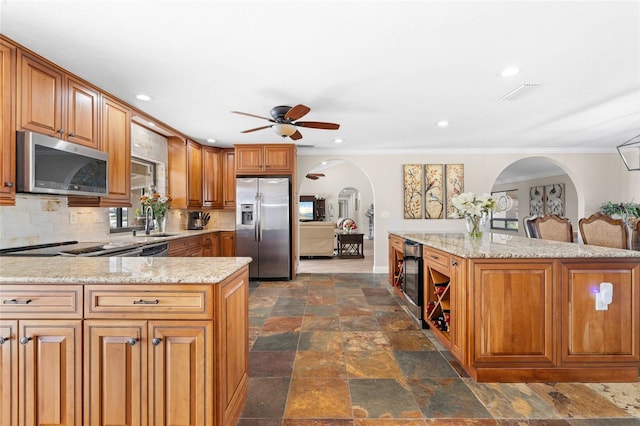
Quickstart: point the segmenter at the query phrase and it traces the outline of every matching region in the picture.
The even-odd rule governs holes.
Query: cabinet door
[[[223,205],[224,209],[228,209],[235,210],[236,206],[236,183],[235,160],[235,149],[225,149],[223,152]]]
[[[0,205],[15,205],[15,199],[15,120],[14,112],[15,106],[15,98],[14,94],[15,80],[15,48],[0,42]]]
[[[109,168],[108,173],[109,197],[101,199],[101,206],[131,207],[131,116],[131,112],[127,107],[112,99],[103,96],[102,117],[102,151],[109,153]]]
[[[18,393],[19,421],[20,425],[76,425],[81,423],[82,411],[82,329],[80,320],[21,320],[19,323],[20,337],[18,369],[22,391]]]
[[[528,261],[527,263],[479,262],[473,265],[473,281],[474,327],[473,334],[475,341],[473,362],[499,363],[503,366],[509,363],[535,363],[539,366],[549,366],[554,364],[554,319],[553,270],[552,263]]]
[[[171,195],[170,208],[185,209],[188,207],[188,195],[187,191],[188,181],[188,170],[186,141],[177,137],[170,137],[168,140],[168,180],[169,188],[168,193]]]
[[[18,326],[17,321],[5,320],[0,320],[0,366],[3,366],[0,370],[0,425],[7,426],[18,426]]]
[[[147,324],[143,321],[86,320],[84,327],[84,364],[85,368],[84,391],[84,425],[89,426],[116,425],[141,426],[147,424]]]
[[[261,172],[264,170],[263,147],[262,145],[237,146],[235,152],[235,168],[236,174],[251,173]]]
[[[189,139],[187,143],[188,173],[188,196],[189,194],[188,205],[189,208],[201,208],[202,206],[202,156],[202,149],[201,145]]]
[[[640,266],[636,263],[606,263],[573,264],[567,263],[562,266],[562,324],[561,359],[562,363],[582,362],[610,363],[616,361],[624,361],[637,362],[640,358],[639,326],[640,316]],[[613,289],[611,302],[605,310],[596,310],[596,295],[600,290],[600,283],[611,283]]]
[[[451,351],[458,359],[462,360],[465,365],[469,362],[465,357],[469,353],[466,349],[466,339],[468,335],[467,325],[468,303],[467,297],[469,293],[467,290],[466,271],[466,260],[458,257],[451,257],[450,276],[450,317],[449,334],[451,346]]]
[[[202,177],[203,195],[202,206],[217,209],[223,209],[223,161],[221,149],[204,146],[202,152]]]
[[[210,233],[203,236],[203,248],[202,257],[220,257],[220,233],[216,232],[214,233]]]
[[[295,159],[294,149],[294,145],[266,145],[264,148],[264,170],[268,172],[285,172],[292,173]]]
[[[236,252],[235,247],[235,231],[221,231],[220,234],[221,257],[234,257]]]
[[[149,405],[149,423],[156,426],[171,425],[202,425],[213,424],[214,401],[213,362],[213,327],[211,321],[150,321],[149,326],[149,336],[151,340],[149,367],[149,386],[150,392]]]
[[[219,401],[222,405],[218,415],[223,415],[218,424],[230,424],[231,420],[240,414],[242,401],[246,398],[246,385],[248,378],[248,290],[248,268],[244,269],[225,284],[217,287],[220,304],[216,313],[215,321],[218,335],[216,341],[215,349],[220,374],[216,381],[219,385],[218,387]]]
[[[98,92],[87,86],[73,79],[67,79],[67,113],[66,140],[96,149],[100,149],[98,135],[98,124],[99,96]]]
[[[20,71],[18,87],[18,128],[25,130],[30,130],[56,137],[60,137],[64,132],[62,121],[63,95],[63,73],[22,52],[20,56]]]

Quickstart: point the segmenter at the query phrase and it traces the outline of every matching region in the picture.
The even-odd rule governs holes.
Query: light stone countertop
[[[0,257],[0,284],[160,284],[215,284],[221,282],[253,260],[247,257]]]
[[[471,239],[464,233],[426,233],[406,231],[389,231],[389,233],[463,258],[485,258],[489,259],[512,258],[640,258],[640,251],[618,249],[573,243],[558,242],[554,241],[528,238],[512,235],[493,233],[485,233],[482,239],[475,240]]]

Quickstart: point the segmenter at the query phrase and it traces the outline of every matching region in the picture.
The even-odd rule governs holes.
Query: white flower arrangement
[[[477,194],[470,192],[466,192],[452,198],[451,201],[454,211],[450,216],[454,218],[471,217],[481,217],[496,209],[496,200],[492,198],[490,194],[485,193],[481,194]]]

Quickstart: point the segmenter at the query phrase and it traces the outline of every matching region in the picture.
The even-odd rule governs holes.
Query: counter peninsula
[[[96,257],[54,257],[48,258],[0,257],[0,381],[0,414],[9,424],[69,424],[100,425],[108,424],[153,425],[172,424],[235,425],[246,400],[248,373],[248,258]]]
[[[422,313],[425,323],[472,377],[480,382],[559,382],[566,381],[589,382],[637,382],[640,363],[640,252],[527,238],[491,233],[478,240],[473,240],[464,234],[436,234],[409,232],[389,232],[389,282],[398,291],[402,276],[403,242],[409,240],[422,244],[424,285]]]

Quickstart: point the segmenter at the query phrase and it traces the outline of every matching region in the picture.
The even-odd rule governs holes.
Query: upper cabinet
[[[281,174],[290,175],[294,173],[296,156],[295,148],[295,144],[263,144],[261,145],[235,145],[235,171],[236,175],[250,175]]]
[[[100,206],[111,207],[131,207],[131,112],[128,107],[112,98],[103,95],[102,100],[102,150],[109,154],[108,186],[109,192],[109,197],[103,197],[100,201]]]
[[[220,148],[205,146],[202,149],[202,169],[203,207],[214,209],[223,209],[223,190],[222,185],[223,173],[222,152]]]
[[[193,208],[201,208],[203,195],[202,184],[202,146],[196,142],[176,137],[169,137],[168,142],[169,194],[172,199],[170,203],[171,207],[180,209]]]
[[[20,51],[18,65],[19,69],[17,87],[18,93],[17,106],[17,126],[19,130],[30,130],[100,150],[98,118],[100,97],[98,91],[66,74],[62,71],[43,62],[25,52]]]
[[[228,209],[235,210],[236,206],[236,195],[235,172],[235,150],[232,148],[222,150],[223,162],[223,208]]]
[[[15,47],[6,44],[0,40],[0,180],[0,205],[15,205],[15,199],[15,116],[13,112],[15,105],[15,98],[13,89],[15,80],[15,57],[16,51]]]

